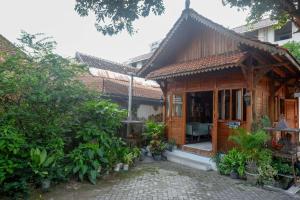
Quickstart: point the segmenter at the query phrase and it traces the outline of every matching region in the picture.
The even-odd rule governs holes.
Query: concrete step
[[[168,161],[174,162],[180,164],[193,168],[203,170],[205,171],[216,170],[216,167],[214,162],[210,158],[189,153],[179,150],[173,150],[172,152],[168,151],[166,151],[164,155],[166,156]]]

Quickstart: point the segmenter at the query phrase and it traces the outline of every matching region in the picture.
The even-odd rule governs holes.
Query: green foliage
[[[269,164],[267,165],[262,165],[258,167],[259,177],[260,181],[262,184],[267,183],[271,183],[269,182],[273,183],[274,181],[274,177],[277,176],[278,171],[270,165]]]
[[[288,42],[282,46],[290,51],[288,52],[292,52],[291,53],[298,61],[300,61],[300,42],[292,41],[290,41]]]
[[[166,125],[162,123],[158,123],[153,121],[147,121],[145,127],[145,132],[142,134],[148,139],[159,138],[159,139],[163,138],[164,134],[165,126]]]
[[[278,172],[278,174],[290,175],[292,174],[293,170],[292,166],[286,162],[284,162],[280,159],[273,159],[271,164],[274,169]]]
[[[271,121],[269,117],[266,115],[264,115],[254,121],[252,124],[251,130],[254,132],[258,132],[258,131],[262,130],[267,127],[271,127],[272,125],[271,126]]]
[[[133,22],[141,17],[147,17],[151,13],[157,15],[161,15],[164,11],[164,5],[162,0],[150,0],[144,1],[140,0],[130,1],[122,1],[100,0],[96,0],[92,1],[86,0],[76,0],[75,9],[80,16],[88,16],[92,12],[96,17],[96,21],[95,25],[98,31],[103,33],[105,36],[106,34],[111,35],[116,34],[125,29],[131,34],[134,33]]]
[[[243,176],[245,172],[246,156],[242,153],[237,150],[238,149],[233,148],[222,158],[221,159],[219,165],[218,163],[218,168],[221,174],[229,175],[232,172],[236,172],[241,176]]]
[[[166,143],[163,141],[164,137],[165,124],[152,121],[147,121],[146,124],[145,131],[143,134],[147,139],[149,142],[150,140],[149,145],[151,153],[155,155],[160,155],[167,147],[167,143]]]
[[[161,140],[155,139],[154,139],[150,141],[150,150],[152,154],[156,155],[160,155],[164,152],[167,147],[167,144]]]
[[[231,7],[237,7],[239,11],[240,10],[250,9],[249,15],[248,15],[247,19],[248,23],[253,23],[258,21],[267,16],[274,20],[277,20],[278,22],[275,28],[279,28],[286,24],[288,20],[294,20],[295,22],[295,19],[299,21],[299,9],[297,8],[298,2],[297,0],[291,0],[287,1],[285,0],[281,1],[267,0],[257,0],[253,1],[249,0],[222,0],[222,1],[224,5],[228,5]],[[295,23],[299,28],[299,24]]]
[[[125,154],[123,159],[124,163],[129,165],[133,164],[134,156],[133,152],[128,152],[130,153]]]
[[[101,167],[101,163],[105,163],[105,165],[108,161],[104,156],[104,152],[103,148],[100,148],[98,144],[88,143],[84,144],[82,144],[78,147],[73,150],[69,155],[71,162],[70,167],[71,165],[72,172],[74,175],[78,175],[79,181],[83,181],[84,177],[87,177],[90,182],[94,184],[96,184],[96,177],[100,175]]]
[[[261,155],[265,155],[265,152],[267,152],[264,148],[265,143],[269,140],[269,135],[268,135],[262,130],[258,130],[257,132],[249,133],[244,129],[237,129],[230,135],[229,139],[238,145],[238,149],[243,153],[246,155],[246,159],[249,160],[259,161]]]
[[[108,170],[117,162],[123,158],[121,153],[126,147],[124,143],[116,134],[121,124],[121,120],[126,116],[126,112],[110,101],[102,99],[100,95],[87,89],[76,77],[86,72],[85,66],[79,65],[54,53],[56,43],[40,34],[32,35],[23,32],[20,40],[23,44],[21,48],[23,52],[17,52],[16,55],[5,57],[4,61],[0,63],[0,194],[19,196],[19,194],[28,194],[28,184],[39,185],[41,180],[46,178],[56,182],[67,180],[73,172],[81,179],[87,177],[93,184],[99,174],[99,169]]]
[[[30,161],[29,165],[34,173],[40,178],[44,179],[49,178],[50,174],[50,169],[54,167],[55,167],[56,158],[55,155],[48,155],[46,150],[44,148],[41,152],[41,150],[37,148],[35,149],[31,149],[30,154],[31,161]]]

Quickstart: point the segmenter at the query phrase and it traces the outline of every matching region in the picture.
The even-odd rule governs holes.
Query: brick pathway
[[[82,184],[74,183],[61,187],[55,189],[46,195],[44,199],[59,200],[71,199],[98,200],[171,200],[257,200],[278,200],[299,199],[279,192],[268,191],[257,187],[253,187],[246,185],[243,181],[233,180],[225,176],[221,176],[215,172],[207,172],[196,170],[173,163],[167,162],[153,162],[145,164],[141,164],[128,173],[105,180],[101,181],[95,186],[88,184]]]

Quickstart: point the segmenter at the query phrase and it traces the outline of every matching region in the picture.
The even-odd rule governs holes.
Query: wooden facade
[[[199,15],[192,10],[185,10],[156,52],[145,67],[141,70],[140,74],[159,82],[164,94],[165,104],[164,119],[167,125],[167,136],[176,140],[177,145],[186,145],[187,108],[192,105],[187,105],[187,94],[195,92],[211,91],[213,95],[212,102],[213,108],[211,137],[212,151],[205,155],[210,155],[219,151],[226,151],[234,145],[227,140],[232,130],[228,124],[232,122],[238,122],[239,126],[250,130],[254,121],[265,115],[269,116],[273,122],[278,121],[280,115],[284,114],[291,128],[298,127],[298,100],[293,97],[299,80],[299,66],[296,60],[285,50],[272,45],[248,39],[222,27]]]

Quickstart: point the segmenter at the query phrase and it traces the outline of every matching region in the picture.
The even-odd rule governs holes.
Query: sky
[[[124,62],[131,58],[150,51],[150,43],[163,39],[176,21],[180,16],[185,4],[185,0],[164,0],[166,9],[164,14],[160,16],[151,15],[146,18],[141,18],[133,23],[138,32],[131,36],[125,31],[120,34],[112,36],[105,36],[98,32],[94,26],[95,20],[94,16],[80,17],[74,10],[75,0],[0,0],[0,33],[12,42],[16,43],[22,29],[30,34],[39,33],[44,33],[48,36],[52,36],[58,43],[56,52],[65,57],[74,57],[76,51],[83,53],[118,62]],[[245,24],[246,12],[238,12],[236,8],[224,7],[221,0],[191,0],[191,7],[200,14],[228,28],[232,28],[241,25]]]

